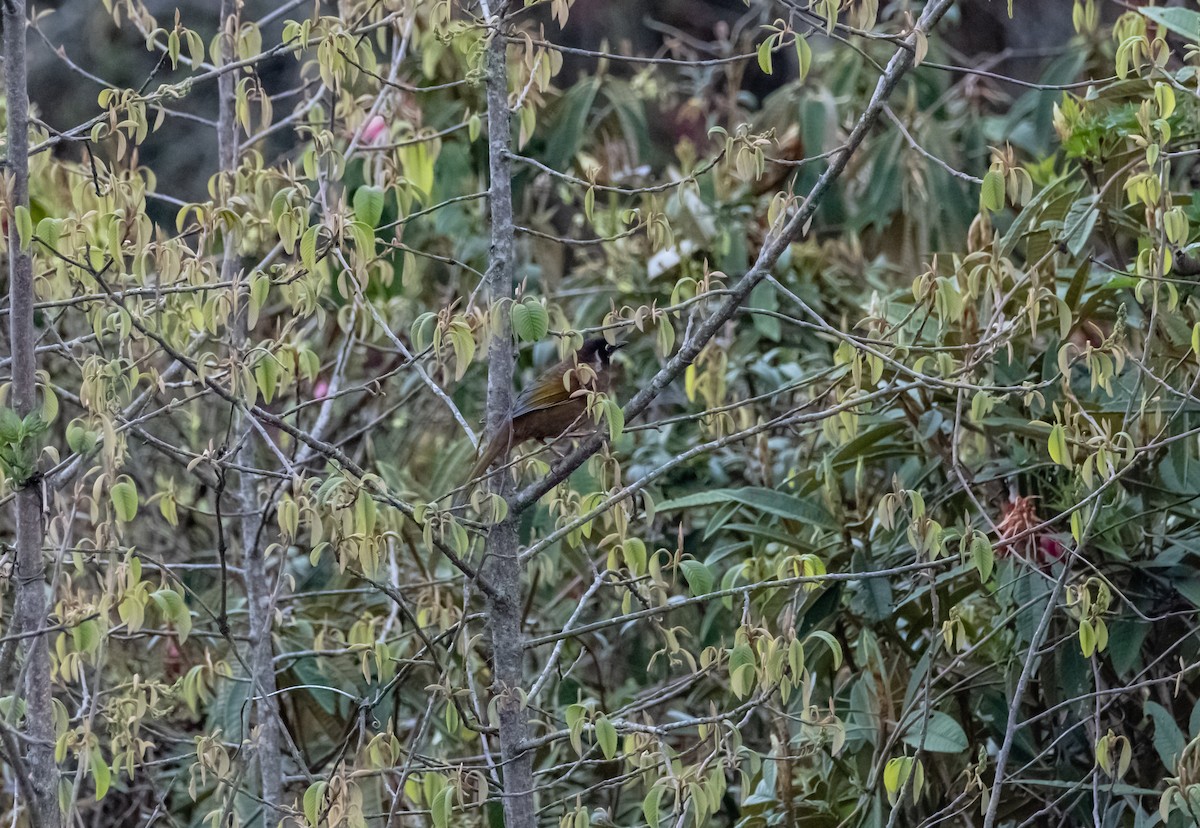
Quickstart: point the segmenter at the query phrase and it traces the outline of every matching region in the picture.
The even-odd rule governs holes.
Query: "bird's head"
[[[587,363],[598,369],[609,367],[612,355],[626,344],[624,343],[609,343],[604,337],[594,337],[586,340],[577,353],[576,359],[579,364]]]

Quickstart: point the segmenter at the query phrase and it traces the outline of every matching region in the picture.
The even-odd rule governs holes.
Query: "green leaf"
[[[549,329],[549,313],[541,303],[531,299],[527,299],[519,303],[513,305],[511,314],[514,331],[521,340],[535,342],[545,337]]]
[[[1147,7],[1138,9],[1142,15],[1163,27],[1193,42],[1200,41],[1200,12],[1182,7]]]
[[[1089,241],[1099,216],[1099,211],[1096,207],[1096,196],[1090,196],[1073,203],[1064,220],[1064,241],[1072,256],[1079,256]]]
[[[355,192],[353,199],[353,209],[356,220],[365,224],[371,228],[377,227],[383,212],[385,195],[383,189],[369,184],[358,188]]]
[[[711,570],[704,564],[698,561],[689,559],[681,562],[680,566],[688,583],[690,593],[695,596],[711,593],[715,581],[715,577]]]
[[[805,38],[797,35],[795,41],[795,48],[797,56],[798,66],[798,76],[802,82],[807,76],[811,67],[812,59],[812,51],[810,46]]]
[[[646,821],[648,828],[658,828],[660,820],[660,811],[661,801],[665,792],[664,788],[656,783],[647,794],[643,801],[642,806],[643,815]]]
[[[47,217],[38,222],[35,234],[36,238],[51,246],[57,245],[60,237],[61,220],[51,217]]]
[[[376,238],[374,234],[373,226],[359,221],[348,222],[346,226],[354,242],[355,249],[364,256],[371,257],[375,255],[376,247]]]
[[[254,274],[250,280],[250,295],[248,325],[252,330],[257,324],[258,316],[268,297],[271,285],[269,276],[261,271]]]
[[[72,632],[73,642],[78,651],[86,653],[93,653],[99,645],[102,639],[101,629],[93,618],[79,623]]]
[[[431,813],[433,822],[436,828],[446,828],[449,824],[452,808],[452,803],[455,792],[454,785],[447,785],[434,797],[431,803]]]
[[[839,670],[843,659],[843,654],[841,646],[837,639],[830,633],[825,630],[814,630],[809,634],[808,638],[816,638],[824,642],[829,649],[833,657],[834,663],[834,671]]]
[[[324,781],[318,781],[309,786],[306,790],[303,797],[303,807],[306,819],[311,828],[317,828],[325,793],[328,783]]]
[[[20,440],[22,431],[22,422],[20,417],[13,408],[5,407],[0,407],[0,443],[15,444]]]
[[[602,84],[609,78],[590,77],[571,86],[563,96],[553,130],[547,141],[543,163],[554,169],[563,169],[573,163],[585,140],[589,135],[588,126],[596,95]]]
[[[76,419],[67,425],[66,434],[68,447],[73,451],[79,454],[88,454],[95,447],[97,440],[97,435],[84,427],[82,420]],[[0,419],[2,419],[3,409],[0,409]]]
[[[18,232],[21,249],[28,249],[33,236],[33,226],[30,212],[28,207],[19,205],[15,208],[16,225]]]
[[[943,712],[935,710],[931,711],[926,724],[920,712],[915,713],[903,738],[905,743],[932,753],[962,753],[968,749],[969,742],[963,729],[955,719]],[[927,725],[923,741],[921,730],[923,724]]]
[[[455,381],[461,380],[473,360],[476,348],[474,339],[469,329],[455,326],[450,329],[449,334],[455,357]]]
[[[678,509],[689,509],[701,506],[722,505],[734,501],[750,508],[807,525],[840,532],[840,525],[826,509],[811,498],[803,498],[783,492],[759,487],[745,487],[736,489],[719,489],[706,491],[668,500],[658,505],[658,511],[668,511]]]
[[[1090,621],[1085,619],[1080,622],[1079,629],[1079,640],[1082,654],[1086,658],[1090,658],[1096,650],[1097,640],[1095,629]]]
[[[313,225],[306,230],[301,239],[300,246],[301,261],[307,270],[311,271],[316,267],[317,243],[320,225]]]
[[[773,37],[770,37],[760,43],[757,49],[757,54],[758,64],[763,73],[768,75],[772,74],[772,55]]]
[[[1051,430],[1048,440],[1048,452],[1052,461],[1067,468],[1071,468],[1072,461],[1064,430],[1061,424],[1056,424]]]
[[[1125,677],[1137,664],[1143,643],[1152,626],[1150,623],[1132,619],[1116,620],[1110,633],[1110,644],[1108,652],[1109,661],[1118,675]]]
[[[990,170],[985,175],[981,186],[980,201],[981,209],[997,212],[1004,208],[1005,183],[1003,175],[997,170]]]
[[[595,726],[596,739],[606,759],[611,759],[616,755],[617,741],[617,734],[615,728],[606,715],[602,714],[596,719]]]
[[[1186,738],[1176,722],[1173,714],[1154,701],[1146,701],[1143,709],[1153,722],[1154,726],[1153,744],[1164,766],[1170,771],[1175,770],[1177,760],[1182,754],[1186,744]]]
[[[755,287],[751,292],[748,302],[748,307],[758,310],[777,311],[779,307],[778,295],[773,285],[765,281]],[[766,338],[774,342],[779,342],[782,337],[782,326],[780,321],[777,317],[760,313],[751,313],[751,320],[756,329]]]
[[[138,494],[132,479],[127,476],[122,476],[111,488],[110,495],[116,516],[122,522],[128,523],[132,521],[136,515],[138,507]]]
[[[90,751],[89,762],[90,768],[95,781],[95,797],[97,801],[102,800],[110,788],[111,780],[111,771],[98,746]]]
[[[742,643],[737,645],[730,651],[728,667],[731,688],[737,698],[743,698],[748,695],[754,683],[756,663],[753,651],[748,644]]]
[[[885,766],[883,781],[889,800],[893,805],[897,802],[901,790],[910,775],[914,759],[907,757],[896,757],[889,760]]]
[[[993,548],[986,536],[977,532],[970,543],[970,550],[972,561],[980,575],[981,581],[986,582],[992,573],[995,557]]]
[[[615,400],[610,398],[605,401],[604,409],[605,413],[605,418],[609,427],[610,436],[613,441],[617,440],[620,436],[624,429],[624,413],[619,403]]]
[[[254,371],[255,381],[265,402],[270,404],[278,387],[278,380],[282,373],[282,369],[276,359],[271,354],[265,354],[258,362]]]
[[[178,634],[180,643],[185,642],[192,627],[191,615],[182,596],[173,590],[164,588],[153,593],[151,595],[164,619],[173,624]]]
[[[433,335],[437,325],[437,315],[432,312],[424,312],[415,319],[410,328],[410,335],[415,349],[422,350],[429,346],[433,339]]]

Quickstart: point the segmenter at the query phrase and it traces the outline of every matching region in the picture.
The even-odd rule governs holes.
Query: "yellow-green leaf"
[[[110,495],[115,514],[120,521],[126,523],[132,521],[136,515],[138,507],[138,494],[134,482],[127,476],[122,476],[111,488]]]
[[[102,800],[110,788],[111,780],[111,771],[99,748],[95,747],[90,751],[89,763],[95,782],[95,797],[97,801]]]
[[[27,249],[31,241],[33,234],[33,227],[30,212],[28,207],[19,204],[15,209],[16,225],[18,232],[21,249]]]
[[[311,271],[315,268],[316,262],[316,255],[318,234],[320,229],[319,225],[313,225],[306,230],[301,239],[300,248],[301,260],[307,270]]]
[[[980,575],[981,581],[986,582],[993,570],[995,557],[993,548],[986,536],[980,533],[976,533],[970,545],[970,550],[973,563]]]
[[[812,50],[806,39],[796,35],[795,46],[799,70],[799,78],[802,82],[807,76],[811,67],[812,59]]]
[[[765,40],[760,43],[757,50],[758,65],[763,72],[768,75],[772,74],[772,55],[773,37]]]
[[[326,788],[328,783],[323,781],[318,781],[309,786],[304,793],[303,804],[305,816],[310,828],[317,828]]]
[[[984,177],[981,188],[980,201],[981,208],[994,212],[1000,211],[1004,207],[1005,179],[999,170],[990,170]]]
[[[1067,468],[1071,467],[1071,457],[1065,436],[1064,430],[1061,424],[1056,424],[1051,430],[1048,440],[1048,450],[1051,460],[1057,464]]]
[[[384,208],[384,191],[378,187],[370,185],[366,185],[358,188],[354,195],[353,204],[355,219],[373,228],[377,227]]]
[[[615,756],[617,744],[617,734],[615,728],[605,714],[601,714],[597,719],[595,723],[595,730],[597,742],[606,759],[611,759]]]

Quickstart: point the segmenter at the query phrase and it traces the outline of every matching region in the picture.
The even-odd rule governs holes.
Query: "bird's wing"
[[[518,395],[514,403],[513,418],[535,411],[551,408],[565,403],[571,400],[570,393],[564,385],[563,378],[567,371],[575,366],[568,364],[559,364],[542,374]]]

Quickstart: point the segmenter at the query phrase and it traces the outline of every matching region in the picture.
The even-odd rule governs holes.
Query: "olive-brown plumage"
[[[576,393],[581,390],[608,391],[612,386],[616,370],[611,362],[612,354],[622,346],[598,337],[587,339],[576,353],[549,368],[516,397],[511,416],[487,444],[469,475],[472,480],[480,476],[502,454],[529,440],[547,440],[561,436],[573,426],[581,423],[586,411],[586,395]]]

